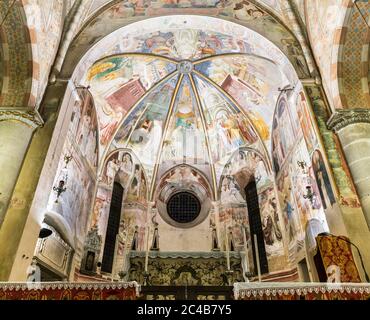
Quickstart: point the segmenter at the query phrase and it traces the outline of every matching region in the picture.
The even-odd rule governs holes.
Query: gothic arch
[[[210,5],[191,10],[173,5],[173,7],[160,6],[157,8],[146,5],[140,8],[138,4],[129,4],[128,1],[118,1],[116,0],[106,4],[95,12],[83,26],[75,37],[66,55],[61,73],[57,76],[61,79],[69,79],[78,63],[87,51],[107,35],[129,24],[160,15],[161,16],[180,14],[205,15],[215,17],[233,22],[257,32],[275,44],[290,60],[294,66],[296,54],[289,54],[295,45],[299,55],[304,55],[298,41],[290,29],[285,25],[277,14],[268,9],[267,5],[262,5],[257,1],[249,1],[249,4],[243,2],[239,3],[235,0],[228,5],[223,4],[219,7]],[[252,13],[247,13],[245,6],[255,6],[255,10],[261,12],[259,16]],[[309,77],[308,67],[305,60],[304,70],[300,77]],[[283,38],[293,46],[280,42]],[[109,18],[109,25],[105,22]]]

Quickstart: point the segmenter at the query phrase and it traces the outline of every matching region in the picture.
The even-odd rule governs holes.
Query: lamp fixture
[[[315,192],[312,191],[312,187],[309,185],[307,185],[306,188],[307,191],[305,195],[303,195],[304,199],[308,199],[311,203],[312,205],[313,203],[314,197],[316,196]]]
[[[64,158],[65,164],[66,162],[65,168],[66,168],[68,164],[73,158],[73,156],[71,155],[65,155]]]
[[[307,165],[305,161],[297,161],[297,165],[303,170],[306,170],[304,169],[308,166]]]
[[[57,194],[57,199],[56,197],[55,203],[58,203],[58,200],[62,193],[63,193],[68,189],[64,186],[66,186],[68,179],[68,172],[67,167],[69,163],[73,158],[73,156],[71,155],[65,155],[64,158],[65,165],[63,169],[61,170],[60,175],[60,179],[58,183],[58,185],[53,187],[53,191]]]
[[[293,91],[295,88],[295,86],[293,86],[289,84],[290,85],[285,86],[284,88],[280,88],[279,86],[278,91],[281,92],[286,93],[288,91]]]

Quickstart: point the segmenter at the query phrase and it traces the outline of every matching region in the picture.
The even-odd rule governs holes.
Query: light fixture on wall
[[[316,195],[315,192],[312,191],[312,187],[309,185],[306,186],[306,190],[307,190],[305,195],[303,195],[304,199],[308,199],[311,203],[312,205],[314,200],[314,199]]]
[[[60,174],[60,178],[58,184],[58,185],[53,187],[53,191],[56,193],[57,197],[55,201],[55,203],[58,203],[58,200],[62,193],[63,193],[68,189],[64,186],[66,186],[68,179],[68,170],[67,168],[68,164],[72,159],[73,158],[72,155],[65,155],[64,158],[65,165],[63,169],[61,170]]]
[[[279,86],[278,91],[281,92],[285,93],[289,91],[293,91],[295,88],[296,87],[289,84],[282,88],[280,88]]]
[[[64,158],[65,163],[66,163],[65,167],[66,169],[68,164],[73,158],[73,156],[71,155],[65,155]]]
[[[306,169],[307,165],[305,161],[297,161],[297,165],[304,171]]]

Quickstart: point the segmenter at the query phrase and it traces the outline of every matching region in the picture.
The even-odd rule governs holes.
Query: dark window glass
[[[167,211],[169,216],[175,221],[179,223],[188,223],[193,221],[199,216],[201,209],[200,202],[196,196],[191,193],[187,192],[181,192],[177,193],[171,197],[167,204]]]
[[[104,249],[102,264],[101,270],[104,272],[111,273],[112,271],[114,257],[115,251],[116,239],[119,229],[120,220],[124,189],[119,183],[115,182],[114,184],[111,203],[107,228]]]
[[[260,266],[261,270],[261,274],[268,273],[268,264],[265,247],[264,240],[260,211],[258,199],[258,195],[255,181],[251,181],[246,187],[245,190],[248,210],[250,230],[252,243],[253,257],[256,274],[257,272],[257,264],[255,248],[254,235],[255,234],[257,235],[257,239],[259,255]]]

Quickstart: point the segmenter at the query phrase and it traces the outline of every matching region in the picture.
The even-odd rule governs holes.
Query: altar
[[[134,251],[130,253],[130,265],[128,271],[128,281],[134,281],[151,286],[227,286],[239,281],[246,281],[243,277],[242,254],[238,252],[230,252],[229,259],[229,264],[230,270],[228,270],[228,263],[224,252],[167,252],[153,251],[149,253],[147,257],[145,252],[136,252]],[[147,272],[144,268],[147,263]]]

